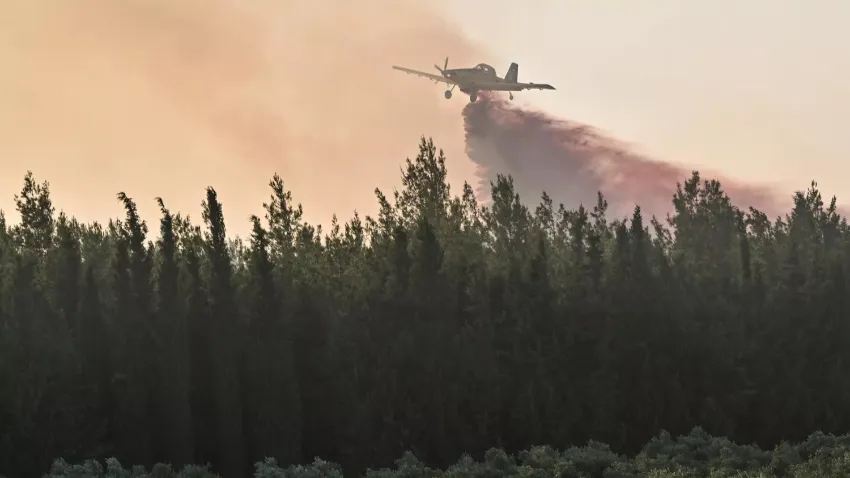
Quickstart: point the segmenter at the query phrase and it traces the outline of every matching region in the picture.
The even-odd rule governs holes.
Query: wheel
[[[477,95],[476,93],[472,93],[470,96],[470,102],[475,102],[477,99]]]
[[[444,95],[446,99],[450,99],[452,96],[452,92],[450,90],[446,90]]]

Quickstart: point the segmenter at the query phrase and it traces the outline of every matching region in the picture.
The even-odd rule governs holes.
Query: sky
[[[850,91],[850,31],[846,27],[850,3],[839,0],[767,0],[692,2],[666,0],[617,1],[528,0],[524,2],[496,0],[455,0],[450,11],[471,38],[485,44],[494,53],[485,60],[503,74],[512,60],[520,64],[520,80],[552,83],[558,91],[522,93],[517,100],[566,118],[592,124],[655,158],[723,172],[726,176],[772,184],[787,192],[806,187],[813,178],[829,195],[850,196]]]
[[[311,222],[327,223],[334,213],[347,220],[354,211],[373,213],[375,186],[387,191],[398,185],[403,158],[415,155],[420,135],[432,136],[446,152],[453,186],[475,181],[475,166],[464,156],[463,95],[446,102],[440,86],[390,70],[392,63],[427,70],[449,56],[449,67],[489,62],[503,75],[511,61],[519,63],[520,80],[552,83],[558,90],[518,93],[515,103],[559,117],[591,124],[652,157],[751,182],[774,184],[790,194],[816,178],[827,195],[850,193],[850,138],[845,129],[850,103],[850,31],[838,27],[850,12],[848,2],[771,0],[684,2],[668,0],[615,1],[503,0],[287,0],[60,0],[42,1],[0,0],[0,206],[14,221],[12,199],[27,169],[50,184],[57,207],[83,220],[103,220],[123,214],[115,195],[121,190],[138,201],[141,214],[151,222],[157,219],[154,198],[160,195],[168,206],[198,219],[205,186],[217,188],[232,232],[246,233],[249,215],[260,213],[271,175],[279,172]]]

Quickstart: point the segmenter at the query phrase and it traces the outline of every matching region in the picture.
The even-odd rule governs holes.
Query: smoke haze
[[[265,186],[273,173],[279,172],[311,222],[327,223],[334,212],[346,220],[355,209],[367,214],[375,209],[374,187],[388,190],[398,183],[399,168],[405,157],[415,155],[420,135],[432,136],[448,157],[451,183],[476,182],[476,168],[485,182],[497,173],[512,174],[527,201],[536,202],[542,189],[569,205],[594,201],[597,189],[606,193],[615,211],[630,211],[636,201],[649,212],[668,210],[674,184],[690,175],[688,170],[641,157],[584,126],[556,120],[542,114],[511,108],[502,100],[486,97],[465,108],[463,98],[445,102],[441,90],[421,79],[391,71],[393,63],[426,70],[450,53],[450,67],[486,61],[489,53],[461,35],[461,29],[439,14],[448,3],[418,0],[318,0],[56,0],[49,2],[0,1],[0,207],[10,214],[25,171],[32,170],[37,180],[49,180],[56,205],[86,222],[124,215],[114,195],[122,190],[138,202],[141,214],[150,222],[157,216],[153,198],[160,195],[171,209],[189,213],[197,220],[206,185],[217,188],[232,232],[246,232],[249,214],[258,213],[270,190]],[[734,199],[771,210],[773,202],[766,190],[724,182]]]
[[[430,91],[427,82],[392,71],[392,63],[427,69],[451,52],[451,64],[469,63],[485,54],[458,34],[459,29],[436,14],[439,2],[416,0],[323,1],[295,0],[59,0],[46,2],[0,1],[0,208],[13,213],[12,195],[19,191],[25,171],[32,170],[37,180],[49,180],[56,205],[84,220],[99,220],[124,214],[114,195],[122,190],[138,202],[140,211],[149,222],[157,217],[153,197],[162,196],[168,207],[198,216],[206,185],[217,188],[232,229],[246,231],[248,214],[259,213],[270,192],[266,183],[277,171],[297,201],[304,203],[308,220],[326,223],[334,212],[346,220],[356,208],[365,213],[375,207],[374,188],[390,189],[397,181],[404,158],[416,154],[420,135],[429,135],[455,160],[451,166],[454,178],[472,175],[473,167],[463,158],[462,101],[446,102],[439,88]]]

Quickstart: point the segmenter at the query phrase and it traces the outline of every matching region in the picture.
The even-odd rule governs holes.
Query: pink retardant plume
[[[555,118],[545,113],[514,106],[501,97],[491,94],[481,94],[477,102],[468,104],[463,112],[467,155],[479,168],[480,188],[486,189],[497,174],[512,175],[517,191],[526,203],[534,204],[544,191],[556,202],[571,207],[596,205],[597,192],[603,192],[612,214],[619,216],[630,214],[636,205],[641,206],[645,216],[663,217],[672,210],[672,200],[676,185],[691,177],[691,169],[648,158],[586,124]],[[745,184],[701,170],[703,179],[718,179],[734,204],[745,210],[751,206],[773,217],[785,210],[774,192],[767,187]]]

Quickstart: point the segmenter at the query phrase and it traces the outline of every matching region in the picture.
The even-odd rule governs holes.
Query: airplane
[[[441,75],[433,74],[393,65],[393,69],[434,80],[436,83],[443,82],[452,87],[445,92],[445,99],[451,99],[453,90],[457,87],[463,93],[469,95],[471,102],[476,102],[478,91],[509,91],[509,99],[513,100],[513,92],[529,89],[550,90],[556,89],[548,84],[522,83],[518,82],[518,64],[512,62],[504,78],[500,78],[492,66],[482,63],[472,68],[464,68],[448,69],[448,56],[443,68],[434,65]]]

